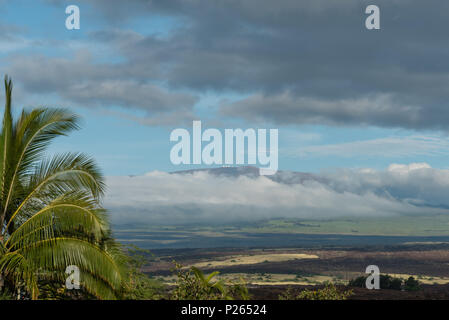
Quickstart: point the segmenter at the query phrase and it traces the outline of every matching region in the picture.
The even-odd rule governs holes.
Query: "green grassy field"
[[[260,233],[268,233],[329,234],[356,235],[404,236],[449,236],[449,216],[443,215],[434,215],[430,216],[408,216],[376,218],[345,218],[320,220],[302,219],[275,219],[228,225],[219,225],[211,226],[205,225],[161,226],[147,226],[143,225],[128,227],[122,227],[118,226],[118,231],[131,233],[156,231],[159,233],[175,233],[179,232],[178,238],[187,237],[186,233],[193,235],[211,237],[231,237],[237,235],[244,236],[245,234]]]
[[[365,218],[363,219],[347,218],[343,219],[313,220],[281,219],[277,219],[259,222],[251,225],[238,228],[238,231],[250,233],[254,232],[263,233],[293,233],[316,234],[337,234],[370,235],[380,235],[423,236],[442,236],[449,235],[449,216],[441,215],[436,215],[427,217],[420,216],[416,217]]]

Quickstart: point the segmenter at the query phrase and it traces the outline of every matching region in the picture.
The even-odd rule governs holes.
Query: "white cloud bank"
[[[141,176],[129,177],[107,177],[108,191],[104,206],[110,210],[113,222],[118,224],[129,223],[162,224],[227,222],[246,221],[278,217],[315,218],[325,218],[355,216],[365,217],[370,216],[414,215],[440,213],[449,213],[445,208],[449,207],[449,170],[434,169],[425,163],[405,165],[391,164],[387,170],[377,171],[371,169],[353,170],[346,169],[318,175],[311,175],[292,172],[281,172],[273,177],[241,175],[237,176],[216,174],[213,170],[181,174],[176,174],[154,171]]]

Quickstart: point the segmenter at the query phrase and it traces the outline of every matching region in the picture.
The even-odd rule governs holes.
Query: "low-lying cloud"
[[[213,170],[171,174],[163,172],[153,171],[142,176],[128,177],[108,177],[107,182],[109,189],[104,205],[110,210],[113,224],[138,223],[153,224],[214,223],[224,223],[283,217],[294,218],[378,217],[404,215],[426,215],[440,213],[449,213],[449,200],[446,195],[449,191],[449,170],[432,169],[426,164],[412,164],[410,165],[392,165],[385,171],[376,171],[371,169],[355,170],[342,170],[316,175],[293,172],[279,172],[276,176],[268,177],[243,174],[238,175],[218,174]]]

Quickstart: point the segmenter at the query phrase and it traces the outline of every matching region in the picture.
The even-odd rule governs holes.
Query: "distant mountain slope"
[[[242,166],[238,167],[227,167],[211,168],[197,169],[177,171],[171,172],[171,174],[192,174],[196,172],[206,172],[210,174],[218,176],[235,177],[244,176],[252,178],[256,178],[260,176],[259,172],[259,168],[252,166]],[[327,179],[314,174],[302,172],[288,171],[277,171],[275,175],[270,175],[264,176],[270,179],[279,183],[288,184],[302,184],[306,181],[315,181],[326,184],[329,183]]]

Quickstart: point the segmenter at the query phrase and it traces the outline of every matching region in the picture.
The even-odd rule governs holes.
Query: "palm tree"
[[[5,76],[6,101],[0,139],[0,286],[5,281],[15,289],[24,290],[35,300],[39,295],[39,280],[58,281],[63,285],[68,275],[64,273],[68,266],[73,265],[79,268],[81,288],[100,299],[115,299],[123,286],[124,273],[120,249],[110,236],[110,230],[100,201],[105,189],[103,178],[93,160],[85,155],[78,153],[69,153],[46,157],[45,152],[51,141],[58,136],[63,136],[78,128],[79,117],[63,109],[36,108],[29,111],[22,110],[21,115],[14,119],[11,109],[11,96],[12,86],[11,79]]]

